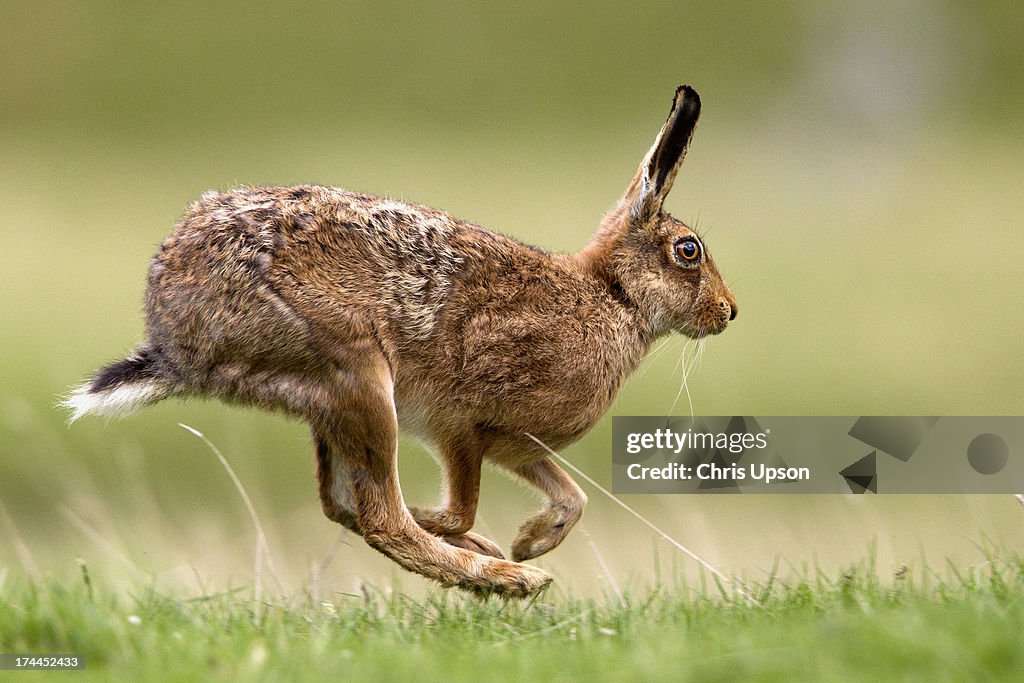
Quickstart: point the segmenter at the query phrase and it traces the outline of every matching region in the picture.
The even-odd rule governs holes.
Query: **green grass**
[[[942,573],[926,568],[880,577],[869,560],[835,576],[813,575],[749,586],[757,602],[727,594],[714,585],[700,589],[683,585],[648,589],[625,599],[584,600],[550,594],[531,604],[478,600],[438,590],[421,601],[368,588],[361,594],[338,594],[318,604],[308,597],[253,602],[243,591],[189,599],[174,598],[144,589],[130,596],[96,582],[6,583],[0,587],[0,652],[74,652],[85,656],[88,671],[75,677],[128,680],[195,680],[210,679],[303,680],[330,676],[347,680],[680,680],[680,676],[695,680],[989,680],[1014,678],[1024,666],[1024,558],[991,556],[983,564],[962,572],[949,565]]]

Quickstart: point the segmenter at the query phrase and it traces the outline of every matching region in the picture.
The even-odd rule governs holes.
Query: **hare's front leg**
[[[494,593],[511,597],[525,597],[538,593],[551,581],[551,577],[539,569],[471,552],[448,544],[420,528],[404,504],[398,480],[397,461],[397,442],[398,428],[393,399],[393,383],[387,363],[381,353],[368,354],[365,349],[350,361],[354,366],[340,372],[330,398],[331,408],[314,418],[313,430],[324,445],[321,470],[334,473],[339,484],[326,486],[326,490],[337,510],[354,509],[354,523],[367,543],[405,568],[448,586],[455,586],[482,594]],[[338,513],[341,522],[347,521],[347,515]]]
[[[475,433],[450,434],[441,447],[441,461],[444,472],[446,499],[444,506],[433,508],[410,507],[410,512],[421,527],[430,533],[439,536],[452,545],[499,558],[504,558],[500,548],[492,541],[470,531],[474,523],[478,505],[483,448]]]
[[[585,494],[570,476],[548,456],[522,465],[508,468],[544,493],[548,500],[544,508],[526,520],[521,526],[512,547],[512,557],[517,562],[537,557],[551,550],[559,545],[582,515],[587,499]]]

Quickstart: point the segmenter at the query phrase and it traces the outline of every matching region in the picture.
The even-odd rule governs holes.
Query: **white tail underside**
[[[135,410],[167,396],[168,392],[164,383],[154,380],[119,385],[98,391],[89,391],[89,385],[84,385],[71,393],[60,405],[72,412],[68,422],[73,422],[83,416],[92,414],[113,417],[129,414]]]

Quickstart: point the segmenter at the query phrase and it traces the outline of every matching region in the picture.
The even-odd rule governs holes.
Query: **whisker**
[[[691,420],[694,412],[692,398],[689,391],[688,384],[688,379],[690,371],[688,368],[690,362],[686,360],[688,350],[693,347],[688,341],[680,355],[679,364],[682,368],[682,375],[680,384],[680,388],[675,397],[671,406],[666,415],[671,416],[675,409],[680,397],[685,390],[687,399],[690,408]]]
[[[749,278],[749,275],[740,275],[732,279],[726,281],[727,285],[731,290],[736,283],[742,281]]]
[[[659,356],[666,352],[668,344],[673,340],[673,336],[668,336],[649,353],[645,359],[643,367],[641,371],[641,375],[646,374],[647,370],[652,366]]]
[[[698,337],[689,339],[683,349],[678,363],[683,369],[680,387],[668,412],[668,417],[672,414],[681,396],[685,392],[687,399],[691,420],[695,418],[695,410],[688,384],[689,377],[699,366],[702,360],[705,348],[706,336],[700,334]]]

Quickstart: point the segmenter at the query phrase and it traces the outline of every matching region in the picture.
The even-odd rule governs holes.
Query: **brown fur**
[[[171,395],[206,395],[292,414],[310,423],[315,441],[320,496],[325,514],[404,567],[448,586],[518,597],[534,594],[551,581],[546,572],[518,563],[556,548],[580,517],[587,497],[526,433],[557,449],[576,441],[597,422],[656,338],[674,330],[696,337],[720,333],[736,314],[736,303],[705,249],[696,263],[684,263],[674,251],[680,239],[700,239],[661,209],[700,113],[697,93],[684,86],[677,91],[670,116],[622,200],[606,217],[591,243],[578,254],[550,254],[429,208],[328,187],[252,188],[206,193],[191,208],[151,262],[146,299],[148,342],[128,363],[124,384],[146,381],[144,403]],[[496,544],[471,532],[477,508],[481,463],[485,458],[537,487],[547,498],[546,506],[522,525],[507,562]],[[406,508],[397,479],[397,438],[399,425],[437,447],[444,465],[447,497],[437,509]],[[99,397],[118,383],[116,367],[102,385],[86,385],[81,392]]]

